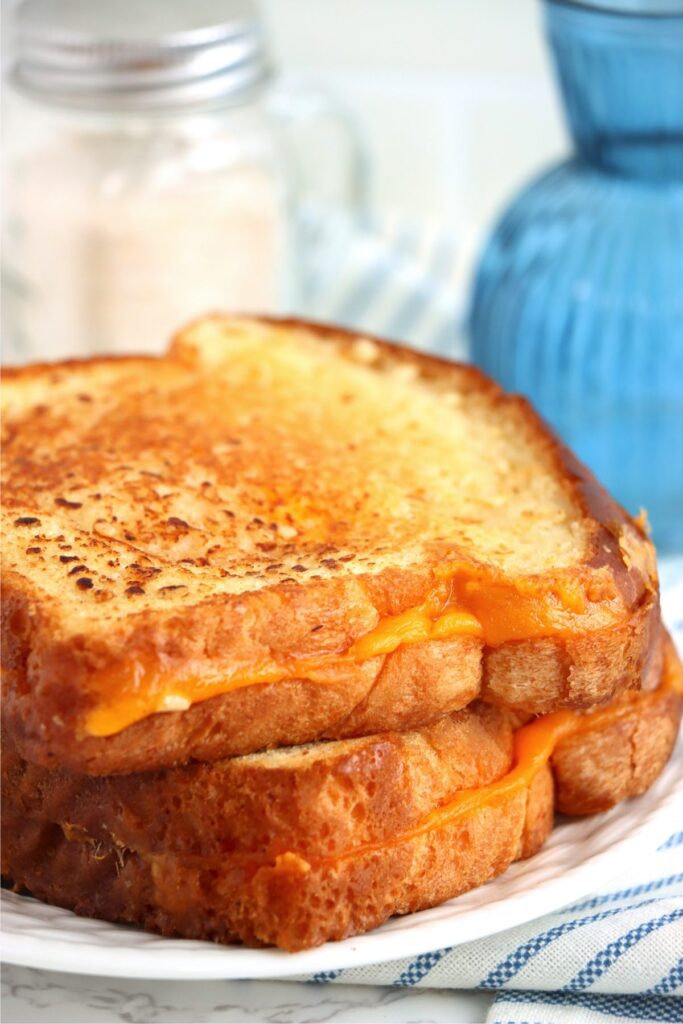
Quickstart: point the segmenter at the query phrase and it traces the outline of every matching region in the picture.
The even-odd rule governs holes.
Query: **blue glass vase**
[[[566,441],[631,512],[646,507],[659,547],[669,551],[683,551],[683,0],[577,3],[545,0],[546,24],[576,153],[571,159],[545,172],[521,192],[500,219],[484,249],[475,280],[469,318],[472,359],[508,389],[526,394]]]

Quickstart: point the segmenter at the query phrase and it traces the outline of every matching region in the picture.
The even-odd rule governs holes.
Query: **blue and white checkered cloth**
[[[611,887],[542,918],[488,938],[394,962],[322,973],[308,979],[320,983],[361,984],[490,990],[497,993],[486,1024],[630,1024],[654,1021],[683,1023],[683,808],[680,820],[671,822],[671,836],[636,872],[619,880],[618,888]],[[384,334],[445,355],[459,356],[464,352],[460,329],[464,275],[471,253],[435,232],[422,235],[399,224],[383,234],[345,235],[341,227],[338,241],[344,248],[347,271],[317,281],[317,298],[308,303],[305,313],[371,333]],[[683,650],[683,558],[662,565],[664,615],[679,648]]]

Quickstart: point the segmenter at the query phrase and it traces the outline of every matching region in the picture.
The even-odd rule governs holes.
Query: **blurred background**
[[[373,157],[372,208],[389,216],[403,214],[443,223],[444,219],[459,231],[464,221],[476,226],[487,223],[513,188],[540,164],[564,152],[566,138],[548,56],[540,30],[541,10],[536,0],[260,0],[276,61],[286,82],[314,78],[345,98],[357,117]],[[6,68],[12,54],[11,21],[18,0],[2,0],[3,62]]]
[[[384,216],[402,215],[448,226],[459,232],[486,226],[515,186],[540,165],[566,151],[566,138],[548,55],[542,39],[540,5],[532,0],[323,0],[266,0],[263,8],[281,64],[290,75],[305,72],[327,83],[352,103],[373,156],[373,208]]]
[[[540,8],[533,0],[372,0],[334,0],[315,6],[304,0],[272,0],[264,5],[286,67],[300,67],[324,76],[353,100],[375,155],[375,201],[380,211],[398,211],[455,226],[486,224],[515,184],[525,178],[532,168],[564,151],[564,132],[549,62],[540,31]],[[308,22],[304,31],[297,31],[299,20]]]
[[[214,299],[241,308],[255,305],[326,313],[328,301],[320,297],[349,251],[348,221],[372,226],[372,232],[405,253],[422,247],[423,266],[428,267],[436,240],[449,235],[453,250],[441,258],[438,275],[448,293],[441,297],[448,325],[440,344],[462,351],[462,338],[457,332],[467,282],[482,234],[509,194],[533,169],[566,151],[566,136],[540,28],[540,7],[534,0],[361,0],[263,0],[257,9],[264,23],[264,43],[276,74],[268,89],[270,107],[296,108],[296,127],[287,133],[306,215],[307,242],[320,241],[298,282],[287,281],[276,294],[245,287],[234,297],[229,289]],[[164,321],[156,331],[153,316],[129,342],[117,329],[97,343],[89,326],[65,323],[69,341],[48,338],[45,329],[27,324],[26,303],[15,291],[31,291],[31,266],[40,260],[47,275],[44,239],[36,240],[33,253],[12,244],[12,234],[29,234],[31,215],[20,208],[35,205],[25,186],[26,161],[13,155],[34,145],[31,166],[53,164],[49,176],[59,210],[48,227],[43,210],[43,232],[65,240],[60,263],[71,250],[73,274],[82,256],[72,250],[73,221],[86,213],[69,198],[72,224],[64,228],[64,177],[82,192],[89,189],[117,190],[105,166],[96,169],[48,148],[47,139],[59,134],[83,151],[67,115],[73,98],[54,104],[54,83],[31,85],[34,101],[27,106],[12,93],[5,105],[9,159],[5,262],[5,358],[14,361],[80,346],[77,334],[89,333],[84,347],[137,348],[147,328],[147,345],[161,346],[173,321]],[[128,33],[126,6],[111,0],[47,0],[34,6],[32,32],[54,40],[69,18],[69,31],[103,39],[114,30]],[[7,75],[21,48],[22,29],[14,24],[19,2],[3,2],[3,65]],[[157,34],[185,24],[190,0],[143,0],[139,8],[158,8]],[[100,163],[136,163],[138,177],[158,175],[167,154],[147,157],[143,169],[139,152],[127,158],[111,146]],[[207,21],[240,15],[234,0],[217,1],[207,6]],[[151,187],[138,181],[137,190],[150,205],[168,184]],[[127,247],[109,242],[104,263],[126,258]],[[175,316],[195,315],[201,294],[176,311]],[[61,305],[68,303],[69,284],[60,266]],[[110,104],[103,102],[113,136],[119,130]],[[360,150],[354,185],[349,145]],[[187,219],[200,217],[204,209],[187,201]],[[321,98],[333,107],[332,116],[320,115]],[[58,65],[64,56],[55,48],[47,57]],[[117,187],[130,195],[136,188],[131,180]],[[393,325],[403,341],[409,326]],[[369,312],[368,329],[382,327]],[[46,183],[35,183],[45,204]],[[89,231],[89,261],[94,241]]]
[[[647,505],[661,547],[683,551],[683,0],[259,0],[3,0],[2,10],[3,120],[2,315],[3,360],[13,362],[129,351],[161,351],[182,322],[212,309],[304,315],[383,335],[440,355],[472,359],[509,389],[526,395],[633,513]]]

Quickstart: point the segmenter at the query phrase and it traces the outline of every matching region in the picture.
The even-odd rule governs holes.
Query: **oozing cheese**
[[[540,771],[548,765],[557,747],[574,736],[608,727],[618,721],[644,712],[672,693],[683,699],[683,668],[672,646],[667,644],[662,680],[656,691],[628,691],[604,708],[586,713],[564,711],[540,717],[515,731],[513,766],[503,777],[489,784],[459,791],[446,803],[430,812],[409,829],[385,839],[358,844],[340,854],[313,856],[292,850],[277,856],[274,861],[284,867],[289,864],[299,871],[355,859],[395,847],[468,819],[485,808],[527,791]],[[76,842],[93,842],[92,838],[82,826],[62,823],[62,828],[67,839]],[[243,852],[228,855],[256,866],[273,862],[267,853]],[[207,864],[214,855],[187,855],[186,859]]]
[[[425,602],[402,613],[382,618],[373,629],[356,640],[346,652],[307,658],[266,659],[241,670],[218,663],[213,666],[203,663],[195,674],[190,665],[172,673],[161,661],[136,659],[99,672],[92,682],[97,701],[85,720],[86,734],[102,737],[112,735],[153,713],[182,711],[192,704],[250,686],[304,678],[320,685],[333,685],[333,674],[325,670],[389,654],[405,645],[460,636],[471,636],[493,647],[508,641],[550,636],[569,636],[588,627],[583,619],[590,603],[585,582],[550,584],[546,581],[509,583],[460,567],[443,567],[438,574],[440,579]],[[623,609],[614,590],[592,594],[590,629],[612,625],[623,617]]]
[[[575,735],[601,728],[657,702],[668,693],[675,693],[683,698],[683,668],[674,651],[667,651],[662,680],[658,689],[650,692],[628,691],[609,705],[599,710],[587,713],[565,711],[542,716],[515,731],[514,766],[507,774],[493,783],[460,791],[447,803],[429,813],[415,826],[397,836],[381,842],[364,844],[353,848],[334,860],[349,859],[394,846],[456,823],[512,795],[527,790],[536,776],[549,762],[556,748],[565,740]]]
[[[108,736],[153,713],[184,710],[194,703],[250,686],[300,678],[314,681],[319,685],[333,685],[333,680],[323,670],[350,662],[359,662],[391,653],[404,644],[412,644],[432,639],[444,639],[458,635],[482,637],[482,626],[474,616],[464,611],[449,609],[439,615],[433,616],[426,605],[382,620],[376,628],[359,639],[345,654],[305,659],[267,660],[243,670],[205,669],[195,677],[188,673],[176,679],[154,663],[139,661],[118,667],[114,673],[100,673],[98,681],[105,698],[88,716],[86,730],[92,736]]]

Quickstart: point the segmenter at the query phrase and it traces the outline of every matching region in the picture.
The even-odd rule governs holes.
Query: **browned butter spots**
[[[77,509],[82,507],[82,503],[68,500],[63,497],[54,498],[55,504],[61,507],[73,509]]]
[[[174,526],[181,529],[185,529],[189,530],[190,528],[189,524],[185,521],[178,517],[172,516],[167,519],[168,525]]]

